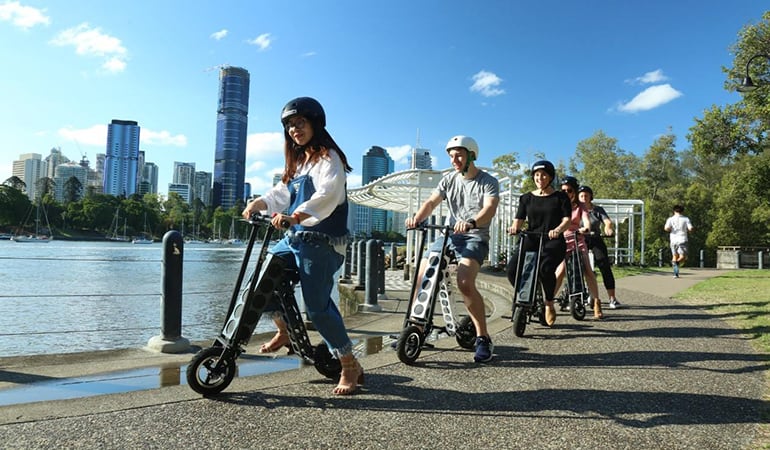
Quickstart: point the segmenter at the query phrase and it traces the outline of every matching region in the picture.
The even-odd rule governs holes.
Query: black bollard
[[[189,350],[189,341],[181,336],[182,316],[183,245],[182,235],[177,231],[173,230],[166,233],[163,238],[163,252],[161,270],[161,285],[162,289],[161,300],[161,335],[150,339],[148,346],[153,349],[166,353],[179,353]]]
[[[386,299],[385,294],[385,253],[384,242],[381,240],[376,240],[376,248],[377,280],[377,292],[380,299]]]
[[[352,254],[352,243],[347,243],[345,250],[345,257],[342,270],[342,273],[339,279],[339,283],[346,284],[351,283],[351,276]]]
[[[392,270],[396,270],[397,268],[397,248],[396,243],[391,243],[390,252],[390,269]]]
[[[356,260],[357,276],[357,281],[354,290],[364,290],[365,286],[366,268],[367,264],[365,255],[366,249],[366,241],[360,240],[357,245],[356,252],[357,252],[355,256]]]
[[[366,260],[364,269],[365,279],[365,296],[363,308],[368,311],[378,311],[382,309],[378,304],[378,283],[379,279],[377,272],[379,265],[377,261],[377,253],[378,241],[371,239],[366,242]]]

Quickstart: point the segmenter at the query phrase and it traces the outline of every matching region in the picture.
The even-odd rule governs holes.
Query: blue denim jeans
[[[341,314],[331,297],[332,290],[335,286],[334,276],[344,260],[344,256],[334,251],[333,247],[327,241],[320,239],[304,239],[296,235],[283,237],[269,252],[287,261],[287,268],[298,269],[300,277],[300,285],[306,309],[308,316],[324,340],[331,353],[337,357],[348,354],[352,351],[352,343],[348,336]]]

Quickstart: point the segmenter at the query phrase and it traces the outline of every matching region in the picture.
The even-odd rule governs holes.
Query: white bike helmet
[[[474,139],[467,136],[459,135],[451,138],[445,147],[447,152],[451,149],[461,147],[466,149],[472,156],[469,160],[477,160],[479,152],[478,145]]]

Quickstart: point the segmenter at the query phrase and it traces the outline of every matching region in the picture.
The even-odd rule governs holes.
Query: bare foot
[[[284,346],[288,346],[290,339],[287,333],[279,331],[274,336],[269,342],[262,344],[259,350],[259,353],[271,353],[275,352],[279,350]]]
[[[342,368],[338,385],[333,389],[333,394],[338,395],[348,395],[353,394],[364,381],[364,374],[363,369],[355,358],[351,355],[350,357],[340,360]]]

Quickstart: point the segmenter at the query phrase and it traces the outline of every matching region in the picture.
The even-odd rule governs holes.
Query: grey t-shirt
[[[449,212],[445,225],[452,226],[459,220],[467,221],[476,217],[483,207],[485,198],[499,196],[499,183],[496,178],[484,171],[480,170],[473,179],[465,179],[460,172],[454,171],[447,174],[440,180],[435,192],[447,200]],[[467,232],[470,234],[478,234],[487,243],[489,239],[489,224]]]

